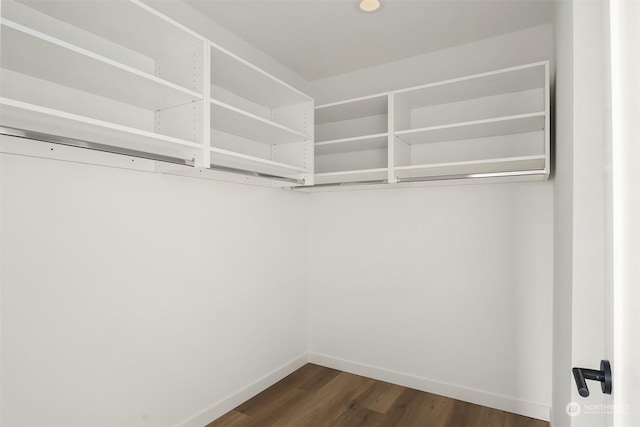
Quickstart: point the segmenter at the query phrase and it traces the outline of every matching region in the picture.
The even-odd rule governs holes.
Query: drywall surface
[[[481,404],[548,419],[551,400],[553,257],[553,182],[539,183],[452,186],[380,191],[376,190],[313,194],[311,231],[310,304],[310,359]],[[545,25],[339,76],[309,82],[318,104],[554,58],[553,27]]]
[[[501,36],[478,41],[358,71],[309,82],[308,93],[316,99],[316,105],[362,96],[450,79],[503,68],[546,60],[553,60],[553,26],[549,24]]]
[[[307,353],[305,272],[308,241],[305,195],[286,191],[11,155],[1,155],[1,167],[2,417],[2,426],[174,426],[225,399],[269,373]]]
[[[309,305],[310,309],[310,355],[330,364],[390,380],[398,380],[429,391],[544,417],[550,403],[551,332],[553,243],[552,183],[532,183],[456,186],[314,194],[312,204]]]

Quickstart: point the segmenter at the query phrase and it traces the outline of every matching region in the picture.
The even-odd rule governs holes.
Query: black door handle
[[[600,370],[596,370],[583,368],[579,368],[575,367],[572,369],[573,375],[575,379],[579,394],[583,397],[588,397],[590,393],[585,380],[595,380],[600,382],[602,391],[605,394],[611,394],[612,390],[612,379],[610,363],[608,360],[601,360],[600,366]]]

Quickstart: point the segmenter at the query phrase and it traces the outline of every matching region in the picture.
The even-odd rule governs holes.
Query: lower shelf
[[[395,167],[396,176],[399,178],[408,178],[438,176],[479,174],[494,173],[503,173],[523,171],[545,170],[546,162],[546,155],[535,155],[533,156],[528,156],[471,161],[431,164],[404,166]]]
[[[6,98],[0,98],[0,125],[62,136],[120,147],[186,159],[193,159],[200,151],[202,147],[197,143],[125,126],[36,105]]]
[[[312,138],[303,133],[285,126],[250,113],[217,100],[211,99],[211,127],[224,132],[257,141],[270,144],[282,144],[309,140]]]
[[[296,166],[244,154],[215,147],[211,147],[211,163],[215,165],[228,167],[285,177],[294,177],[302,174],[309,173],[306,169]]]
[[[371,169],[320,173],[314,174],[314,184],[327,184],[332,183],[353,182],[362,181],[387,180],[388,168],[378,168],[376,169]]]

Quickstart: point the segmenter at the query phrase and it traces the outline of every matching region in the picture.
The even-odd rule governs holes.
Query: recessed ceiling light
[[[379,9],[381,5],[380,0],[361,0],[359,3],[359,7],[361,11],[368,12],[373,12]]]

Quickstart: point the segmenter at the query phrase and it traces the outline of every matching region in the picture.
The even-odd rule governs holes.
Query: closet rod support
[[[194,167],[194,161],[191,159],[185,159],[151,153],[119,147],[78,139],[12,127],[0,126],[0,134],[20,138],[86,149],[139,158],[190,167]],[[211,164],[209,169],[255,177],[281,181],[298,185],[304,185],[304,179],[298,179],[267,174]]]
[[[157,161],[193,167],[194,162],[191,158],[191,160],[156,154],[98,143],[94,142],[45,133],[23,129],[0,126],[0,134],[20,138],[33,140],[98,151]]]

